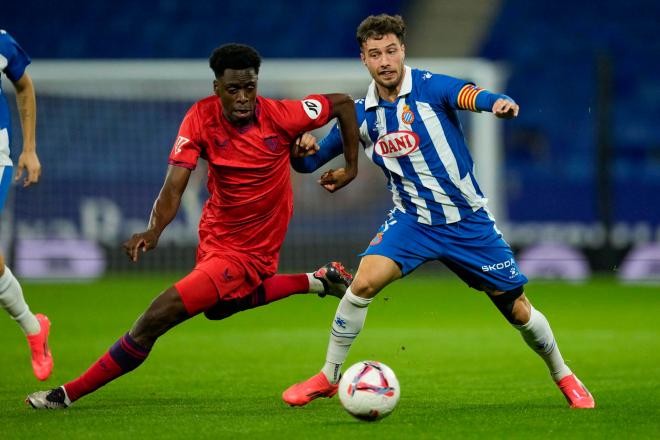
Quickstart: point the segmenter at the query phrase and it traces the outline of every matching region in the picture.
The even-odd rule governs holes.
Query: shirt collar
[[[366,95],[365,104],[365,108],[368,109],[378,106],[379,100],[380,98],[376,86],[375,79],[370,84]],[[412,89],[412,69],[408,66],[404,66],[404,76],[402,84],[398,96],[400,97],[411,93]]]

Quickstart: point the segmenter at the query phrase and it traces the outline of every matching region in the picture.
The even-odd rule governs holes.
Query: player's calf
[[[312,273],[302,274],[279,274],[265,280],[256,290],[244,297],[221,300],[203,313],[209,320],[222,320],[236,313],[265,305],[285,298],[295,294],[317,293],[321,297],[329,295],[341,298],[352,281],[352,275],[344,269],[341,263],[331,262]]]
[[[596,405],[593,397],[586,388],[577,378],[566,364],[562,356],[548,321],[543,314],[534,308],[523,294],[512,301],[512,295],[507,292],[503,294],[498,301],[498,297],[490,297],[507,318],[520,333],[526,343],[533,351],[537,353],[546,364],[553,379],[562,392],[572,408],[592,408]]]
[[[503,292],[498,292],[486,289],[488,296],[504,317],[513,325],[522,325],[529,321],[529,315],[530,305],[526,298],[522,287]]]
[[[186,320],[190,317],[178,292],[174,287],[170,287],[153,300],[148,308],[138,319],[131,330],[130,333],[135,342],[145,349],[150,350],[158,338],[173,327]]]
[[[155,299],[147,310],[138,320],[131,331],[122,337],[84,373],[79,377],[54,390],[37,392],[29,395],[26,401],[34,408],[42,409],[65,408],[75,401],[140,366],[148,356],[155,340],[166,331],[189,317],[175,288],[172,287]]]

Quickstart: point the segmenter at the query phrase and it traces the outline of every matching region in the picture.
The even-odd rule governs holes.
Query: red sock
[[[128,333],[121,338],[100,358],[84,373],[76,379],[64,385],[68,397],[72,402],[96,390],[109,382],[134,369],[141,364],[148,355],[150,350],[146,349],[135,342]]]
[[[276,275],[263,281],[264,295],[264,300],[263,304],[267,304],[289,296],[293,294],[309,292],[309,281],[306,274],[296,274],[292,275]]]
[[[301,293],[308,293],[310,288],[308,279],[306,274],[296,274],[294,275],[276,275],[265,280],[255,291],[244,297],[235,299],[228,301],[221,301],[214,306],[204,312],[207,318],[213,320],[219,320],[224,319],[238,312],[261,306],[287,297],[294,294]]]

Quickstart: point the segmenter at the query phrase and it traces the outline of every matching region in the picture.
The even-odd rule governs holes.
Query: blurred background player
[[[526,343],[545,361],[554,380],[573,408],[593,408],[595,404],[591,395],[564,362],[546,317],[533,307],[522,291],[527,279],[519,270],[511,249],[504,240],[486,206],[487,202],[476,181],[473,163],[455,110],[492,111],[497,118],[510,119],[518,115],[519,107],[511,98],[486,91],[466,81],[405,66],[405,24],[401,17],[382,14],[366,18],[357,29],[357,38],[361,51],[361,58],[373,79],[365,98],[356,101],[361,142],[369,159],[382,168],[393,195],[394,208],[364,253],[353,283],[340,302],[332,326],[326,362],[321,372],[306,381],[292,386],[283,393],[283,400],[290,405],[302,406],[319,397],[331,397],[336,393],[342,365],[353,342],[363,327],[369,303],[387,285],[408,274],[427,261],[440,260],[472,288],[485,292],[504,316],[521,334]],[[319,150],[317,154],[293,162],[298,171],[311,172],[341,152],[341,139],[336,127],[321,141],[320,150],[308,136],[300,146],[307,152]],[[333,189],[321,177],[320,183],[327,189]]]
[[[210,319],[222,319],[237,311],[269,303],[293,294],[310,292],[341,297],[352,278],[339,263],[330,263],[313,273],[293,275],[276,275],[280,250],[293,210],[293,200],[289,163],[292,143],[305,131],[321,127],[336,116],[341,124],[346,166],[327,178],[333,189],[339,189],[353,180],[357,173],[357,152],[358,134],[354,104],[349,96],[343,94],[311,95],[303,100],[275,100],[257,96],[257,84],[261,58],[254,48],[238,44],[228,44],[215,49],[210,58],[210,65],[215,75],[213,86],[215,94],[195,103],[185,116],[170,154],[168,171],[162,188],[152,210],[147,231],[135,234],[124,245],[125,252],[136,262],[140,253],[155,249],[162,231],[175,217],[191,173],[200,157],[209,163],[208,186],[210,196],[205,204],[199,226],[199,244],[196,265],[192,272],[159,295],[129,331],[80,377],[58,388],[29,394],[27,401],[33,408],[65,408],[78,399],[137,367],[145,360],[157,339],[171,328],[202,312]]]
[[[42,170],[36,151],[36,99],[32,81],[26,70],[31,61],[29,57],[17,42],[4,30],[0,30],[0,68],[15,87],[17,106],[23,134],[23,148],[19,157],[15,180],[19,181],[23,177],[23,186],[27,187],[38,182]],[[50,325],[49,318],[42,314],[33,315],[25,301],[20,284],[6,265],[2,254],[0,252],[0,304],[19,325],[27,337],[31,352],[33,372],[39,380],[45,380],[50,376],[53,366],[53,361],[48,344]],[[0,86],[0,213],[3,209],[12,181],[12,161],[10,157],[11,123],[8,104]]]

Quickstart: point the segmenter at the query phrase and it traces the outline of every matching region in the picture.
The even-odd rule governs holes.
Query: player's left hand
[[[511,119],[518,116],[519,110],[519,106],[514,102],[510,100],[506,99],[500,98],[493,103],[492,111],[495,116],[499,118],[506,119]]]
[[[19,155],[17,171],[15,177],[15,181],[19,181],[23,176],[25,170],[26,174],[23,181],[23,187],[27,187],[38,182],[41,174],[41,164],[35,151],[24,151]]]
[[[340,168],[338,169],[330,169],[323,174],[320,178],[318,182],[321,186],[329,192],[332,193],[347,185],[349,183],[357,176],[355,172],[348,171],[344,168]]]
[[[314,154],[318,152],[320,148],[317,142],[317,138],[309,133],[304,133],[297,138],[294,142],[291,153],[293,158],[303,158]]]

